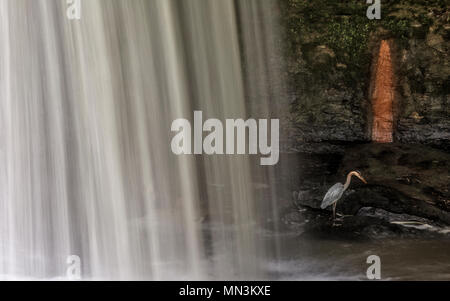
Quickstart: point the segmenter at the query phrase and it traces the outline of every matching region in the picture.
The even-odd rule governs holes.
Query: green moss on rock
[[[443,108],[442,101],[448,93],[448,65],[445,58],[448,52],[446,38],[450,34],[449,15],[446,1],[440,0],[420,1],[408,1],[400,0],[382,1],[382,20],[369,20],[366,15],[369,5],[360,0],[280,0],[282,22],[285,28],[286,54],[293,103],[291,111],[294,122],[303,140],[367,140],[368,114],[370,109],[369,92],[372,60],[381,39],[389,39],[394,41],[393,55],[396,61],[396,74],[399,80],[399,93],[406,99],[400,108],[399,119],[406,118],[413,112],[417,112],[428,120],[437,116],[436,109],[426,111],[421,108]]]

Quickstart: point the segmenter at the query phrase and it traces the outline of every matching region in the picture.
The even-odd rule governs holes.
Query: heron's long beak
[[[366,184],[368,184],[366,180],[360,175],[358,175],[358,178],[363,182]]]

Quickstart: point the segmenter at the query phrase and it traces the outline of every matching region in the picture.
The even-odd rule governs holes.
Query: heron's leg
[[[336,218],[336,209],[337,203],[336,201],[333,205],[333,220],[337,219]]]

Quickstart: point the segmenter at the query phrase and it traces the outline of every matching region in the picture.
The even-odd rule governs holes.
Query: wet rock
[[[330,48],[325,45],[321,45],[317,46],[312,54],[312,59],[314,64],[325,64],[329,63],[331,59],[335,58],[335,53]]]
[[[443,235],[450,232],[450,154],[431,147],[419,145],[387,144],[366,144],[346,148],[342,157],[338,156],[333,159],[336,165],[333,173],[324,171],[327,175],[325,179],[318,174],[308,173],[308,178],[299,183],[297,191],[293,195],[293,202],[298,210],[298,214],[303,214],[303,221],[299,216],[294,223],[301,233],[313,231],[329,233],[337,231],[343,235],[348,231],[351,236],[375,238],[400,235],[415,236]],[[354,178],[350,187],[338,203],[337,212],[346,216],[338,230],[328,230],[325,228],[332,226],[331,215],[331,208],[320,210],[320,205],[324,196],[330,187],[337,182],[344,182],[347,173],[352,170],[359,170],[370,184],[366,185]],[[327,169],[330,165],[315,162],[305,169],[316,167],[323,170]],[[326,156],[322,157],[315,157],[317,161],[323,160]]]
[[[411,227],[389,221],[379,216],[360,214],[352,216],[344,216],[333,222],[331,214],[326,211],[321,211],[307,207],[300,207],[296,208],[292,208],[289,213],[285,214],[283,220],[285,227],[304,237],[310,237],[328,239],[370,240],[391,238],[442,237],[448,237],[448,233],[444,230],[440,231],[427,228]]]
[[[425,122],[420,121],[424,118],[422,115],[420,120],[413,117],[407,119],[403,119],[398,122],[397,132],[398,140],[403,143],[419,143],[426,144],[437,147],[443,150],[450,151],[450,122],[444,120],[436,122],[432,124]]]
[[[407,228],[411,228],[421,230],[425,230],[439,233],[443,234],[447,234],[450,229],[449,227],[441,223],[430,220],[425,218],[402,213],[403,214],[398,214],[387,211],[382,209],[369,207],[363,207],[358,211],[357,216],[363,216],[374,217],[393,224],[400,225]]]
[[[428,46],[433,48],[441,52],[444,52],[444,40],[442,36],[438,34],[433,33],[429,33],[426,40],[426,43]]]
[[[347,37],[349,31],[339,32],[345,29],[341,15],[335,16],[329,3],[315,14],[327,13],[314,24],[307,26],[302,21],[309,16],[298,7],[309,7],[313,5],[307,1],[287,1],[295,13],[287,12],[289,35],[293,34],[292,55],[288,55],[289,76],[293,82],[290,87],[292,98],[290,140],[292,150],[315,152],[314,148],[304,147],[307,143],[358,142],[369,142],[371,138],[371,119],[372,113],[370,87],[373,83],[371,72],[381,40],[386,39],[392,41],[391,54],[393,61],[395,83],[394,92],[394,140],[403,143],[417,143],[429,145],[450,151],[450,96],[449,91],[450,66],[449,61],[450,46],[448,18],[448,10],[438,7],[434,7],[430,17],[425,16],[431,8],[427,3],[407,8],[408,14],[399,5],[387,4],[386,13],[394,18],[389,26],[376,26],[365,32],[359,32],[364,37],[355,45],[349,44],[346,50],[340,48],[355,39],[351,38],[340,40],[341,36]],[[329,22],[336,22],[333,32],[327,31]],[[359,25],[356,19],[347,19],[355,28]],[[391,24],[398,29],[390,31]],[[346,5],[335,3],[338,8]],[[421,119],[414,118],[413,113]]]
[[[370,184],[353,186],[354,191],[349,192],[342,206],[353,212],[364,206],[371,206],[397,213],[405,213],[419,216],[442,222],[450,225],[450,154],[430,147],[415,145],[391,144],[370,144],[349,149],[343,160],[340,169],[340,174],[352,169],[359,169]]]

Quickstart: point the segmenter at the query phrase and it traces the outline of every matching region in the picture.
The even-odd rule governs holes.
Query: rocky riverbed
[[[359,238],[412,237],[420,236],[427,237],[450,236],[450,154],[434,148],[420,145],[390,144],[364,144],[351,146],[339,146],[337,152],[314,154],[298,154],[297,166],[298,178],[292,185],[292,204],[283,214],[283,223],[289,228],[306,235],[326,235]],[[345,181],[346,174],[353,170],[359,170],[368,181],[366,185],[354,178],[350,187],[338,203],[337,212],[342,215],[334,225],[330,208],[326,211],[320,209],[320,204],[328,189],[335,183]]]

